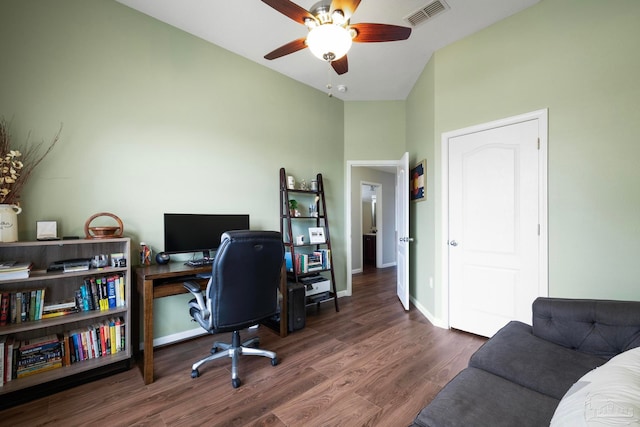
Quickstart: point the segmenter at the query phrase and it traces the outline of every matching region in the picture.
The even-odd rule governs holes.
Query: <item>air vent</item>
[[[442,0],[435,0],[404,18],[412,27],[416,27],[423,24],[427,21],[433,18],[443,12],[449,9],[449,6]]]

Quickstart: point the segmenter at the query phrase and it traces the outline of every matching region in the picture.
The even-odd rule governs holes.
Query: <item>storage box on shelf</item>
[[[6,312],[0,311],[0,341],[5,343],[1,357],[3,374],[0,395],[23,392],[27,394],[32,387],[46,390],[47,383],[54,381],[64,382],[73,376],[78,382],[97,375],[98,371],[110,372],[129,368],[131,363],[131,305],[130,238],[107,238],[100,239],[0,243],[0,262],[14,261],[28,263],[31,267],[25,277],[4,276],[0,267],[0,310],[6,305]],[[89,260],[98,255],[107,255],[117,262],[98,268],[78,268],[48,268],[60,260]],[[10,399],[2,399],[5,403]]]

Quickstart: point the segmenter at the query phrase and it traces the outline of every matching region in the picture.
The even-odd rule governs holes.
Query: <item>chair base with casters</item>
[[[191,377],[196,379],[199,375],[199,367],[210,361],[226,357],[232,358],[232,386],[237,389],[241,384],[238,374],[238,364],[240,355],[250,355],[267,357],[271,359],[271,365],[275,366],[279,363],[275,352],[257,348],[259,344],[259,338],[255,337],[241,343],[240,331],[232,331],[232,343],[225,343],[217,341],[213,344],[211,351],[211,355],[193,364],[192,367]]]

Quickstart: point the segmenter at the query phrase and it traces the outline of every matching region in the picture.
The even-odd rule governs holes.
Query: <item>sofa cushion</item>
[[[588,373],[572,386],[560,402],[555,412],[551,423],[551,427],[574,427],[598,425],[640,425],[640,348],[636,348],[616,356],[600,367]]]
[[[420,412],[414,421],[413,426],[426,427],[458,427],[462,426],[487,427],[511,427],[515,426],[524,427],[536,427],[548,425],[557,406],[558,400],[518,385],[479,369],[469,367],[462,371],[443,388],[431,403]]]
[[[552,298],[537,298],[533,304],[533,334],[550,342],[583,352],[604,357],[608,359],[627,350],[640,346],[640,302],[632,301],[620,301]]]
[[[587,372],[605,363],[606,359],[572,350],[552,343],[533,335],[531,326],[513,320],[500,330],[471,357],[469,365],[487,371],[535,391],[559,400],[574,383]]]

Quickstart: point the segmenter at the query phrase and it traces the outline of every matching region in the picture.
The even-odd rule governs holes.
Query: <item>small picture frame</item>
[[[325,232],[323,227],[310,227],[309,230],[309,242],[312,244],[317,244],[326,243]]]
[[[422,159],[410,172],[409,181],[410,186],[409,190],[410,194],[410,200],[415,202],[422,201],[426,200],[426,159]]]
[[[57,221],[37,221],[36,234],[36,240],[59,240],[57,233]]]

